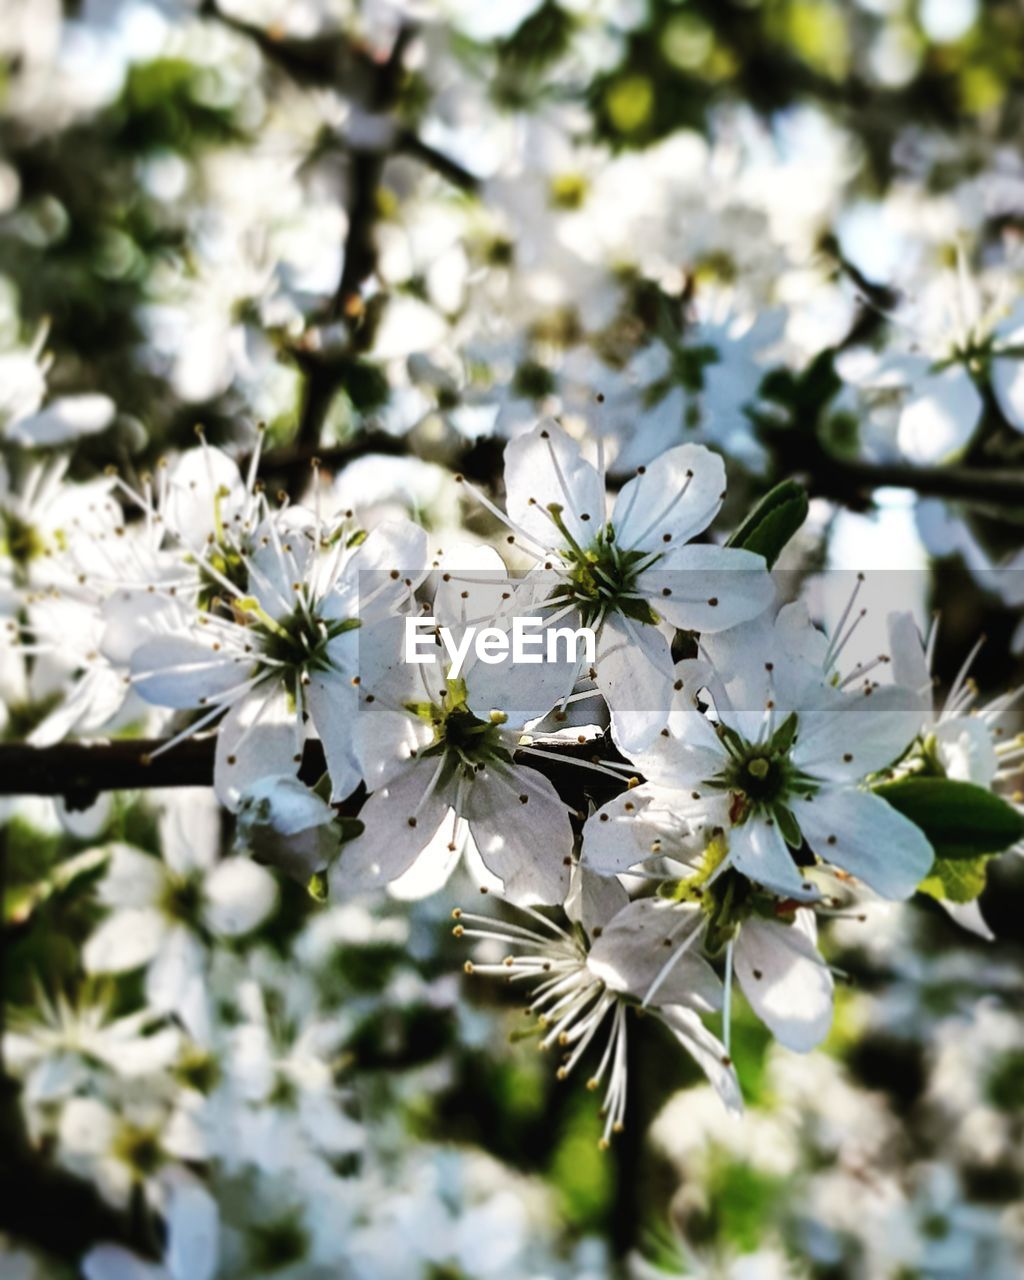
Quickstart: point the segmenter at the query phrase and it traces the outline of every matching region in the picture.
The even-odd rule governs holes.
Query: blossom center
[[[791,760],[791,750],[797,737],[798,719],[794,711],[767,738],[751,743],[725,724],[718,725],[718,732],[729,759],[720,772],[707,780],[706,785],[731,793],[730,819],[737,825],[760,813],[779,824],[787,843],[795,847],[803,843],[798,826],[788,806],[792,798],[813,794],[817,785],[815,780],[801,771]]]
[[[594,627],[607,613],[619,613],[645,624],[655,625],[661,620],[638,589],[637,580],[642,571],[652,566],[658,556],[645,551],[625,549],[616,544],[614,526],[609,521],[599,528],[594,539],[585,547],[571,535],[562,517],[563,508],[553,503],[547,509],[565,540],[563,584],[556,597],[563,602],[566,588],[579,611],[583,625]]]
[[[12,511],[0,509],[0,551],[5,553],[19,566],[23,567],[45,553],[46,545],[44,538],[35,526]]]
[[[427,756],[444,756],[452,769],[461,766],[473,773],[489,764],[497,762],[511,763],[511,755],[503,743],[501,727],[507,717],[495,711],[488,720],[480,719],[468,708],[464,681],[449,679],[447,690],[439,702],[409,705],[408,709],[431,724],[434,736],[433,741],[420,755]]]
[[[292,673],[328,669],[330,665],[328,647],[331,641],[345,632],[360,627],[359,619],[322,619],[312,606],[300,604],[289,614],[282,618],[273,618],[254,600],[250,598],[236,603],[236,608],[249,617],[254,636],[258,638],[260,651],[270,663]]]

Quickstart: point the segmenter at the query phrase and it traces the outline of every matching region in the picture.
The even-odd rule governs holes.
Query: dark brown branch
[[[479,180],[455,160],[427,143],[410,129],[401,129],[398,133],[395,144],[398,151],[418,160],[438,173],[452,184],[467,192],[476,192],[479,187]]]
[[[886,487],[908,488],[923,497],[947,498],[983,506],[1024,507],[1024,470],[902,464],[877,464],[837,458],[813,447],[805,436],[793,434],[792,449],[781,447],[781,432],[772,441],[786,473],[807,479],[810,494],[861,507],[875,489]],[[327,471],[339,471],[355,459],[374,454],[406,456],[413,454],[408,440],[370,429],[344,444],[320,449],[311,446],[282,448],[265,453],[261,469],[265,475],[287,477],[307,471],[315,456]],[[482,483],[494,483],[501,474],[503,441],[483,438],[434,457],[423,457]],[[630,477],[610,475],[611,484],[620,484]]]
[[[377,150],[352,149],[349,175],[350,195],[342,271],[328,310],[328,319],[336,321],[347,317],[351,322],[350,356],[357,356],[372,344],[372,329],[362,309],[361,292],[376,268],[377,254],[374,233],[378,210],[380,184],[387,153]],[[305,379],[296,438],[300,447],[315,446],[319,441],[322,427],[332,399],[342,380],[345,362],[312,362],[304,366]],[[364,83],[363,106],[377,115],[394,109],[400,88],[403,62],[411,31],[403,27],[386,62],[376,63],[367,58],[360,59],[357,66]]]
[[[314,459],[326,472],[337,473],[354,460],[371,455],[391,457],[418,457],[422,460],[440,465],[479,483],[493,484],[501,474],[505,441],[487,437],[433,453],[415,453],[408,437],[399,437],[383,431],[370,429],[361,432],[351,440],[342,444],[320,448],[310,445],[286,446],[263,454],[260,465],[261,475],[290,481],[308,474]]]
[[[813,433],[788,429],[772,431],[767,442],[773,452],[781,477],[805,477],[811,496],[822,497],[847,505],[862,507],[869,502],[873,491],[885,487],[910,489],[920,496],[952,499],[984,507],[1024,508],[1024,471],[1013,468],[987,468],[971,465],[927,466],[904,463],[874,463],[838,457],[830,453]]]
[[[191,739],[155,759],[150,759],[151,753],[161,745],[161,740],[70,741],[44,747],[13,743],[0,743],[0,794],[62,796],[74,807],[86,807],[102,791],[209,785],[212,778],[215,746],[215,737],[206,736]]]
[[[212,785],[217,735],[209,734],[189,739],[154,757],[153,753],[166,742],[162,739],[71,741],[43,747],[14,743],[0,743],[0,795],[39,795],[64,797],[72,807],[85,807],[103,792]],[[569,775],[581,772],[570,763],[577,759],[591,759],[600,754],[602,759],[622,759],[600,741],[562,742],[544,747],[551,760],[542,770],[557,783],[567,783]],[[299,776],[313,785],[327,768],[321,745],[316,740],[307,743]],[[344,805],[345,812],[355,815],[363,799],[360,791]],[[587,776],[603,790],[608,790],[600,778]],[[613,791],[620,789],[610,777],[607,781]],[[526,762],[535,767],[538,758],[532,755]]]
[[[844,502],[851,493],[870,494],[873,490],[884,487],[908,488],[925,497],[938,497],[959,500],[980,505],[1024,507],[1024,471],[896,464],[874,464],[846,460],[830,462],[828,470],[817,467],[811,474],[813,495],[835,498]]]

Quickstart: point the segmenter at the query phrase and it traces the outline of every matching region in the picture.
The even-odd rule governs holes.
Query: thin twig
[[[878,487],[908,488],[923,497],[948,498],[982,506],[1024,508],[1024,470],[902,464],[876,464],[834,457],[821,450],[812,450],[802,435],[791,451],[785,451],[792,476],[806,478],[811,495],[861,506]],[[292,446],[266,452],[261,469],[266,476],[286,476],[308,471],[315,456],[326,471],[339,471],[354,460],[368,455],[415,456],[407,439],[368,429],[345,443],[320,449],[310,446]],[[486,439],[472,442],[442,456],[425,458],[482,483],[495,483],[501,473],[503,441]],[[609,482],[614,488],[629,479],[630,475],[610,473]]]
[[[207,786],[213,782],[216,744],[216,733],[189,738],[163,754],[154,755],[166,740],[156,739],[71,741],[43,747],[17,743],[0,743],[0,796],[33,795],[65,797],[71,807],[84,807],[94,802],[100,793],[112,791]],[[582,772],[571,761],[601,759],[622,760],[603,739],[582,741],[562,740],[542,745],[549,762],[541,761],[536,754],[524,759],[524,763],[556,778]],[[326,763],[320,742],[307,741],[299,776],[313,783],[325,772]],[[613,778],[591,778],[588,773],[586,781],[601,790],[620,789]],[[347,812],[357,813],[361,795],[345,805]]]

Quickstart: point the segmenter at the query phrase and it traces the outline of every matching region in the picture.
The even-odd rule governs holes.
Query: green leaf
[[[917,825],[927,837],[934,848],[937,860],[974,860],[981,856],[1000,853],[1024,837],[1024,815],[1003,799],[984,788],[970,783],[943,778],[914,776],[883,784],[874,791]]]
[[[782,550],[805,521],[808,511],[808,499],[805,490],[795,481],[787,480],[774,487],[759,503],[728,541],[727,545],[748,550],[764,556],[769,568],[773,566]]]
[[[980,896],[986,885],[988,864],[992,858],[989,854],[973,859],[955,859],[941,858],[936,860],[927,878],[918,886],[919,891],[937,899],[961,904],[973,901]]]

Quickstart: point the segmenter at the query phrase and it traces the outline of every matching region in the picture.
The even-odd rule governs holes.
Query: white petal
[[[353,555],[346,576],[358,586],[359,611],[358,615],[364,624],[392,613],[425,578],[429,562],[427,531],[407,519],[383,522],[374,528]],[[374,598],[368,605],[361,604],[371,593]]]
[[[86,1280],[170,1280],[168,1273],[163,1267],[145,1262],[120,1245],[104,1244],[92,1248],[82,1261],[82,1274]]]
[[[563,548],[567,543],[552,521],[548,508],[553,504],[562,509],[560,515],[571,535],[583,547],[589,546],[604,521],[606,509],[604,487],[596,468],[583,458],[579,445],[551,419],[546,419],[533,430],[513,440],[505,447],[506,508],[512,521],[532,535],[542,547]]]
[[[204,898],[203,917],[210,930],[222,936],[235,937],[249,932],[258,926],[274,908],[277,898],[276,880],[266,869],[243,857],[229,857],[220,862],[206,878],[203,890]]]
[[[126,908],[108,916],[86,942],[82,954],[83,964],[89,973],[126,972],[139,967],[151,960],[161,946],[166,927],[163,915],[153,908]]]
[[[628,904],[613,917],[594,941],[587,961],[589,969],[612,990],[623,992],[643,1001],[676,950],[704,927],[704,914],[700,907],[673,907],[657,899],[642,898]],[[652,998],[655,1007],[680,1004],[709,1010],[720,1007],[722,984],[708,963],[692,945],[678,958],[658,986]]]
[[[269,682],[251,691],[232,707],[220,724],[217,736],[214,777],[216,795],[230,810],[236,810],[242,793],[263,778],[297,773],[301,757],[301,739],[298,730],[298,713],[282,687]]]
[[[109,1150],[115,1131],[115,1115],[105,1104],[94,1098],[71,1098],[64,1107],[60,1115],[58,1141],[62,1153],[73,1159],[83,1157],[100,1157]]]
[[[223,652],[214,651],[209,643],[202,643],[185,636],[160,636],[143,642],[133,653],[130,665],[134,688],[144,700],[156,705],[182,709],[196,708],[243,683],[251,672],[252,667]]]
[[[905,611],[894,611],[888,615],[887,623],[892,675],[895,684],[909,690],[921,699],[922,723],[931,719],[933,704],[933,691],[924,642],[912,613]]]
[[[163,514],[167,523],[189,546],[198,547],[205,544],[208,535],[217,533],[215,517],[219,506],[222,523],[229,524],[232,516],[242,509],[245,498],[245,488],[236,463],[220,449],[206,446],[189,450],[182,455],[170,473],[167,499]]]
[[[588,869],[581,860],[572,870],[570,890],[564,905],[565,912],[570,920],[581,925],[588,936],[592,937],[629,902],[628,893],[616,877],[603,875]]]
[[[883,897],[897,899],[909,897],[928,873],[934,857],[931,846],[919,828],[880,797],[858,789],[835,787],[821,790],[812,800],[793,800],[792,810],[809,845],[822,860],[838,866],[862,880]]]
[[[721,1042],[705,1027],[697,1013],[690,1009],[678,1006],[670,1006],[660,1010],[659,1015],[689,1054],[694,1058],[729,1111],[738,1114],[743,1110],[742,1096],[735,1070]]]
[[[309,712],[315,729],[323,745],[327,769],[331,779],[331,801],[336,802],[343,800],[355,790],[361,779],[361,771],[355,750],[354,721],[358,711],[358,692],[351,682],[351,677],[332,672],[313,674],[305,692]]]
[[[990,371],[990,380],[995,397],[1004,416],[1011,426],[1018,432],[1024,432],[1024,361],[1019,358],[1001,358],[997,357],[992,360]]]
[[[180,601],[140,588],[120,588],[104,602],[101,613],[104,625],[101,646],[102,653],[113,663],[119,666],[129,666],[135,650],[148,641],[187,627],[187,615]]]
[[[568,890],[573,837],[566,803],[561,800],[550,781],[530,767],[490,765],[475,775],[467,787],[463,811],[483,863],[503,881],[505,896],[515,902],[562,903]]]
[[[181,876],[196,870],[204,871],[213,866],[220,851],[222,813],[214,795],[209,788],[189,787],[163,793],[159,823],[161,846],[164,860],[173,871]]]
[[[295,777],[264,778],[245,793],[242,808],[245,813],[255,812],[259,821],[271,827],[282,836],[294,836],[310,829],[331,823],[335,817],[335,811],[313,791]]]
[[[165,1213],[168,1233],[166,1256],[167,1267],[173,1280],[210,1280],[216,1271],[218,1254],[219,1214],[215,1201],[197,1178],[180,1170],[174,1170],[164,1177],[169,1184]]]
[[[448,814],[436,833],[420,852],[410,867],[388,885],[388,895],[400,901],[417,901],[437,893],[444,887],[462,856],[462,848],[452,840],[454,829],[454,814]]]
[[[671,700],[674,673],[669,640],[658,628],[624,619],[619,615],[611,615],[602,625],[599,637],[596,683],[608,703],[614,740],[624,753],[629,754],[647,747],[666,724]]]
[[[729,761],[729,756],[707,716],[690,706],[681,705],[677,698],[668,716],[668,736],[659,733],[645,750],[629,752],[630,758],[644,777],[666,789],[688,792],[699,789],[706,780],[720,773]],[[678,682],[681,663],[676,668]]]
[[[752,880],[777,893],[800,900],[815,896],[813,888],[801,875],[777,825],[756,816],[729,831],[729,858],[733,867]]]
[[[281,620],[291,615],[295,607],[295,583],[305,580],[315,556],[315,516],[304,508],[292,505],[264,520],[252,537],[257,549],[248,557],[250,592],[271,617]]]
[[[103,431],[112,422],[116,409],[113,401],[101,394],[82,394],[63,397],[53,401],[39,412],[14,424],[7,432],[8,438],[25,447],[44,448],[69,443],[82,437]]]
[[[874,687],[869,694],[860,691],[842,694],[824,686],[815,693],[813,705],[800,707],[797,740],[791,752],[792,762],[815,778],[839,781],[856,781],[893,763],[915,738],[921,727],[921,700],[912,691],[894,686]]]
[[[741,987],[755,1013],[768,1027],[779,1042],[797,1052],[807,1052],[822,1041],[831,1027],[833,1008],[833,978],[803,924],[786,925],[752,916],[742,924],[734,950],[734,969]],[[813,929],[813,917],[810,912],[800,911],[796,918],[809,917]]]
[[[924,464],[942,462],[959,453],[974,435],[984,403],[967,370],[961,364],[955,364],[940,372],[930,374],[916,382],[900,416],[898,442],[901,450],[911,461]]]
[[[994,941],[996,936],[987,923],[982,914],[979,901],[974,901],[960,904],[941,900],[940,904],[951,918],[961,927],[988,941]]]
[[[775,600],[775,587],[762,556],[740,549],[704,544],[682,546],[639,577],[638,588],[647,595],[654,609],[676,627],[706,633],[721,631],[759,616]]]
[[[91,1049],[92,1053],[118,1074],[125,1077],[146,1076],[168,1069],[180,1053],[182,1045],[182,1035],[177,1027],[169,1027],[149,1035],[139,1035],[132,1038],[114,1041],[107,1039],[98,1041]]]
[[[113,795],[105,792],[100,794],[94,802],[83,809],[70,809],[62,796],[54,799],[55,812],[62,829],[79,841],[94,840],[110,827],[115,805]]]
[[[588,818],[584,825],[581,864],[602,876],[611,876],[625,873],[656,853],[674,854],[688,833],[686,823],[675,814],[680,798],[678,793],[664,791],[645,783],[613,798]]]
[[[173,1012],[181,1016],[185,1007],[195,998],[195,988],[202,983],[205,974],[207,955],[203,945],[192,931],[183,925],[176,925],[165,932],[146,976],[146,991],[148,1003],[158,1012]]]
[[[666,533],[677,543],[688,541],[707,527],[719,510],[726,487],[725,467],[721,457],[701,445],[684,444],[663,452],[639,474],[623,486],[616,500],[612,517],[617,543],[620,547],[659,550]]]
[[[467,620],[494,619],[507,612],[507,595],[515,586],[502,559],[494,548],[485,544],[458,543],[447,547],[439,563],[439,578],[431,612],[440,625],[455,628],[465,625]]]
[[[156,903],[163,891],[167,880],[166,868],[160,859],[130,846],[118,843],[109,847],[109,859],[106,873],[99,887],[98,896],[103,903],[114,908],[133,907],[149,907]]]
[[[81,1055],[74,1052],[64,1052],[45,1057],[28,1075],[24,1087],[25,1100],[35,1106],[57,1102],[75,1092],[88,1083],[90,1073]]]
[[[449,811],[449,799],[437,789],[424,801],[426,790],[438,763],[438,759],[421,757],[410,763],[388,783],[372,794],[359,813],[365,832],[344,847],[330,874],[330,893],[341,898],[383,886],[403,875],[434,836]]]
[[[981,718],[966,716],[940,722],[934,730],[939,758],[949,777],[956,780],[971,782],[987,788],[991,786],[996,776],[999,764],[991,729]]]

